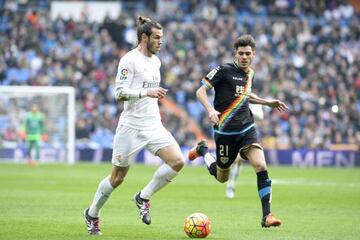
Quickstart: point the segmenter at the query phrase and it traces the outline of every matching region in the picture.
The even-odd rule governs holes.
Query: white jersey
[[[123,56],[120,61],[118,66],[118,70],[115,83],[115,91],[121,88],[126,89],[138,90],[142,89],[159,87],[161,79],[160,74],[160,69],[161,63],[159,59],[156,55],[152,55],[152,57],[148,57],[143,54],[136,48],[135,48]],[[120,116],[118,127],[122,125],[136,129],[147,129],[156,127],[161,125],[161,118],[157,98],[144,97],[139,99],[132,99],[124,102],[124,109]]]
[[[257,120],[263,120],[264,118],[264,113],[262,105],[258,104],[249,104],[249,106],[253,115],[256,121]]]

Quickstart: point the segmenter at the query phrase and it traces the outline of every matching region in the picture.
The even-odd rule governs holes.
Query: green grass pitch
[[[183,230],[183,222],[186,216],[195,212],[203,212],[212,220],[212,232],[207,239],[258,239],[275,240],[346,239],[359,239],[360,233],[360,169],[310,168],[269,167],[269,172],[273,182],[272,210],[278,218],[282,219],[283,225],[278,228],[264,229],[260,227],[261,209],[256,187],[256,177],[251,167],[247,165],[239,179],[235,198],[231,200],[225,199],[225,185],[218,183],[209,175],[204,167],[194,167],[186,166],[173,182],[154,196],[151,202],[152,225],[148,226],[143,224],[138,217],[138,211],[130,200],[132,196],[148,182],[155,170],[156,166],[134,165],[130,170],[126,180],[112,195],[102,211],[101,218],[101,227],[103,234],[99,239],[188,239]],[[111,163],[98,165],[92,164],[61,165],[53,164],[34,167],[12,164],[0,164],[0,239],[93,239],[86,231],[82,216],[82,212],[90,203],[99,181],[110,172]]]

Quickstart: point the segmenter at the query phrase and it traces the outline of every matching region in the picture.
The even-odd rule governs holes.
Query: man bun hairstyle
[[[255,50],[256,46],[256,44],[255,40],[251,35],[247,34],[243,35],[242,35],[235,41],[234,46],[235,51],[238,47],[244,47],[249,46],[253,49],[251,50]]]
[[[152,28],[163,29],[163,28],[159,23],[154,21],[147,17],[141,16],[140,15],[137,19],[136,23],[137,27],[137,37],[138,43],[140,43],[142,34],[144,33],[148,36],[150,36],[152,32]]]

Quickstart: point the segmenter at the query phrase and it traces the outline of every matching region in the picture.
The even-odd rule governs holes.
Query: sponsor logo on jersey
[[[128,78],[128,73],[129,73],[127,69],[122,69],[120,72],[120,78],[119,76],[120,80],[124,80]]]
[[[142,88],[154,88],[159,87],[160,83],[158,82],[143,82]]]
[[[235,91],[236,91],[234,95],[235,97],[239,97],[244,94],[245,87],[243,86],[236,85],[236,87]]]
[[[233,76],[232,79],[235,80],[239,81],[243,81],[243,78],[239,77],[237,77]]]

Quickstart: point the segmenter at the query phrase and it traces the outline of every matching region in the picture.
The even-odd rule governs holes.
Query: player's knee
[[[253,166],[256,172],[264,171],[267,170],[266,164],[261,162],[256,162],[258,163],[254,163]]]
[[[227,182],[228,179],[229,181],[229,177],[217,177],[218,182],[223,183]]]
[[[184,159],[182,159],[184,158],[180,156],[175,158],[174,158],[170,165],[175,171],[180,171],[183,167],[185,163]]]
[[[111,178],[110,181],[111,184],[113,188],[115,188],[119,186],[124,180],[124,177],[122,176],[117,175],[117,176]]]
[[[230,168],[224,169],[218,167],[217,170],[217,174],[216,178],[220,183],[224,183],[228,181],[229,177]]]

